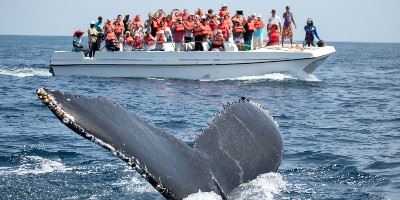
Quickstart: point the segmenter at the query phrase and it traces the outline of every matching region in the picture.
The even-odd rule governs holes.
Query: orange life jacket
[[[249,32],[250,31],[255,31],[255,24],[254,20],[251,20],[247,22]]]
[[[212,30],[210,26],[208,25],[204,25],[203,28],[203,35],[209,36],[212,35]]]
[[[129,46],[133,46],[134,42],[134,38],[131,37],[133,36],[129,36],[124,38],[127,45]]]
[[[185,29],[190,31],[193,30],[194,25],[194,21],[190,22],[191,21],[185,21],[184,23]]]
[[[121,35],[123,31],[123,27],[119,24],[116,24],[115,28],[114,26],[114,31],[115,35]]]
[[[210,26],[212,31],[216,30],[218,27],[218,23],[216,21],[212,20],[209,22],[209,26]]]
[[[179,32],[183,32],[185,29],[184,25],[181,23],[179,23],[175,25],[175,31]]]
[[[144,38],[145,43],[148,45],[154,45],[155,44],[155,40],[154,37],[153,37],[150,35],[146,35]]]
[[[134,41],[134,45],[135,49],[141,49],[143,46],[142,39],[143,38],[139,36],[135,36],[133,39]]]
[[[213,45],[219,47],[223,45],[224,40],[224,36],[222,34],[219,34],[215,35],[215,36],[213,40]]]
[[[106,41],[115,41],[116,39],[116,37],[114,33],[113,32],[109,32],[106,37]]]
[[[203,35],[203,29],[202,25],[195,25],[194,30],[193,28],[193,32],[194,36],[199,36]]]
[[[104,28],[105,30],[105,32],[112,31],[113,31],[113,25],[111,24],[107,24],[109,23],[105,24]]]
[[[260,20],[258,20],[254,23],[256,24],[254,25],[256,29],[260,29],[264,27],[264,23]]]
[[[152,21],[152,28],[156,28],[155,29],[159,28],[159,25],[158,20],[154,19]]]
[[[232,30],[236,33],[243,33],[244,31],[244,30],[243,26],[238,26],[234,27],[234,30]]]

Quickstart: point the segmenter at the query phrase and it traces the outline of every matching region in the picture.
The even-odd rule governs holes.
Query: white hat
[[[90,24],[93,25],[96,23],[93,21],[91,21]]]
[[[252,16],[254,16],[254,17],[258,15],[255,13],[253,13]]]
[[[227,4],[224,3],[222,6],[223,7],[228,7]]]
[[[262,16],[260,14],[256,17],[261,18],[262,18]]]

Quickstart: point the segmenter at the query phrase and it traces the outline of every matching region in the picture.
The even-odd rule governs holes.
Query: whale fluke
[[[214,191],[225,199],[233,189],[240,184],[256,178],[259,174],[277,171],[282,158],[283,145],[281,135],[275,121],[259,106],[244,98],[228,105],[216,117],[195,141],[195,147],[193,148],[160,129],[153,126],[134,114],[130,113],[120,106],[114,104],[104,98],[92,98],[77,96],[67,93],[40,88],[36,91],[40,100],[50,108],[57,118],[73,131],[107,149],[130,165],[159,192],[168,199],[182,199],[193,193]]]

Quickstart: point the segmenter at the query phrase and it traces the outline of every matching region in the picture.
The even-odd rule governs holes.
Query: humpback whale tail
[[[120,106],[114,104],[103,98],[90,98],[39,88],[36,93],[43,103],[47,105],[57,118],[72,130],[83,137],[92,141],[112,152],[131,166],[167,199],[182,199],[200,190],[204,192],[213,191],[225,198],[233,189],[239,185],[255,178],[260,174],[277,171],[282,158],[283,145],[281,135],[275,121],[259,106],[243,98],[236,102],[227,105],[216,117],[196,140],[193,148],[160,129],[153,126],[137,116],[130,113]]]

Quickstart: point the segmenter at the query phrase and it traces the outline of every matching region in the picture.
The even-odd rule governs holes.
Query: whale
[[[230,193],[241,184],[251,181],[261,174],[277,171],[282,160],[283,150],[283,140],[277,123],[268,112],[257,103],[242,97],[238,100],[223,105],[221,110],[194,140],[194,145],[190,146],[172,135],[157,127],[109,100],[103,97],[90,97],[75,95],[71,93],[48,89],[41,87],[36,90],[37,96],[65,126],[81,136],[112,152],[116,156],[125,162],[167,199],[183,199],[194,193],[203,192],[214,192],[224,199],[228,199]]]

